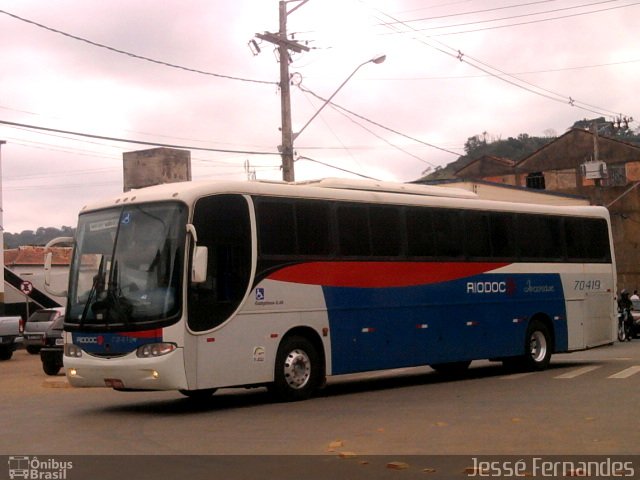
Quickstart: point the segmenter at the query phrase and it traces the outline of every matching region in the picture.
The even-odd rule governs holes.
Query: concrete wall
[[[166,148],[155,148],[141,151],[127,152],[123,154],[123,190],[127,191],[159,184],[187,181],[191,181],[191,164],[189,151]]]

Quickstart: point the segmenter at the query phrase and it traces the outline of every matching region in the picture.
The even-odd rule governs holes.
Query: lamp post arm
[[[372,62],[372,60],[367,60],[369,61],[364,62],[357,67],[342,83],[334,92],[323,104],[315,113],[305,124],[297,133],[293,133],[293,139],[295,140],[306,128],[319,114],[331,101],[336,95],[345,85],[356,73],[360,68],[367,64]]]

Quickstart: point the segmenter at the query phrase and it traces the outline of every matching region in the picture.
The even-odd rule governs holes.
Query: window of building
[[[543,190],[545,189],[545,178],[543,172],[535,172],[527,175],[526,182],[526,186],[527,188]]]

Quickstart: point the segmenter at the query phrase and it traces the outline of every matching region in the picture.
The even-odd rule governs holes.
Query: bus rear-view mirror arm
[[[44,248],[45,252],[44,265],[44,288],[50,295],[61,297],[66,297],[68,291],[64,290],[60,291],[51,288],[51,273],[53,254],[50,250],[53,246],[61,244],[73,244],[75,238],[71,237],[58,237],[49,241]]]
[[[194,246],[191,267],[191,282],[195,284],[205,282],[207,277],[208,251],[207,247],[197,245],[197,233],[193,224],[187,224],[187,231],[192,237]]]

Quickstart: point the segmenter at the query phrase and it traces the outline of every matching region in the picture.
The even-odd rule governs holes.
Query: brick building
[[[618,286],[629,290],[640,289],[640,188],[640,146],[604,136],[582,129],[572,129],[517,163],[512,160],[486,155],[475,160],[454,174],[459,182],[480,181],[505,186],[587,198],[590,204],[607,206],[611,214],[618,278]],[[509,200],[509,191],[504,196]]]

